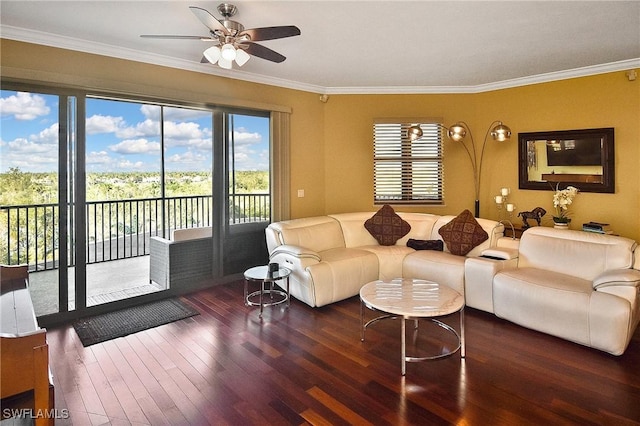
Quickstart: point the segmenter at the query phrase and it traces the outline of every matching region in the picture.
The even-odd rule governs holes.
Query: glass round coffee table
[[[401,326],[401,345],[402,375],[406,375],[406,362],[415,362],[443,358],[451,355],[460,350],[461,357],[465,358],[464,319],[464,297],[450,287],[426,280],[399,278],[386,281],[380,280],[371,282],[363,286],[360,291],[361,307],[361,341],[365,341],[365,330],[369,325],[385,318],[402,317]],[[457,339],[457,347],[449,351],[432,356],[422,357],[406,356],[406,320],[414,320],[417,329],[419,319],[428,319],[453,334]],[[460,334],[452,327],[438,319],[457,312],[459,312],[460,320]],[[365,308],[384,314],[365,322]]]
[[[260,311],[259,316],[262,317],[263,309],[266,306],[272,306],[287,302],[287,308],[290,302],[289,281],[289,277],[292,271],[287,268],[280,266],[278,270],[270,272],[268,265],[252,267],[244,272],[245,281],[244,286],[244,295],[245,305],[250,306],[260,306]],[[258,282],[260,286],[260,289],[249,294],[248,291],[249,281]],[[286,292],[274,287],[274,283],[283,279],[286,280]],[[270,299],[265,301],[265,295]]]

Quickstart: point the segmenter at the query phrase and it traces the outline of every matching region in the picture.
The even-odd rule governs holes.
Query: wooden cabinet
[[[522,235],[525,229],[524,229],[520,226],[518,226],[514,225],[513,229],[509,226],[505,226],[504,235],[506,237],[515,238],[519,239]]]

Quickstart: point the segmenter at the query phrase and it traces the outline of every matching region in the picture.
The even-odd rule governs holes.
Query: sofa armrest
[[[517,267],[517,259],[498,259],[490,258],[476,257],[466,259],[464,267],[465,283],[465,297],[467,306],[489,312],[494,314],[493,299],[493,281],[496,274],[505,269]]]
[[[497,239],[495,247],[500,248],[506,248],[510,249],[517,250],[519,249],[520,241],[519,239],[515,239],[508,237],[503,237]]]
[[[509,260],[518,258],[518,251],[519,250],[505,247],[493,247],[483,251],[481,257],[486,257],[491,259],[500,260]]]
[[[298,246],[284,244],[277,247],[272,251],[270,255],[270,260],[278,256],[288,256],[298,258],[305,258],[314,259],[319,262],[321,260],[321,256],[316,252],[307,248]]]
[[[607,287],[618,286],[627,286],[640,287],[640,271],[633,269],[616,269],[614,270],[605,271],[593,280],[593,288],[596,290]]]

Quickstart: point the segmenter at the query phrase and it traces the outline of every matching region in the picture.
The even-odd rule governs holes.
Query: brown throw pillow
[[[413,248],[415,250],[426,250],[443,251],[444,244],[442,240],[423,240],[413,239],[409,238],[407,242],[407,247]]]
[[[448,223],[440,228],[438,232],[442,237],[452,255],[453,254],[464,256],[475,247],[488,239],[488,234],[479,224],[469,210],[465,210],[460,214]]]
[[[385,205],[369,219],[364,224],[365,227],[373,237],[377,240],[380,245],[387,246],[394,245],[397,241],[399,239],[409,233],[411,227],[408,223],[395,213],[392,207],[388,205]]]

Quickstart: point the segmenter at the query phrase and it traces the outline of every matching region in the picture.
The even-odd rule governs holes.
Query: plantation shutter
[[[441,125],[435,121],[411,122],[401,122],[390,120],[377,120],[374,124],[374,204],[443,204],[443,177]],[[413,125],[419,125],[423,132],[423,136],[419,139],[412,141],[407,134],[407,129]]]

